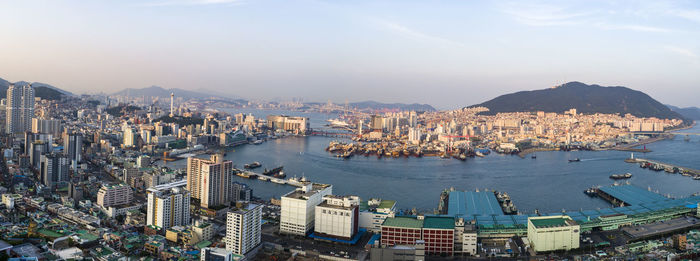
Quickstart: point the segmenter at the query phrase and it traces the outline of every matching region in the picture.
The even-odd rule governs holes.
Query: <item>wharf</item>
[[[664,170],[668,169],[672,170],[677,169],[679,173],[696,177],[700,176],[700,170],[689,168],[684,167],[672,164],[661,162],[659,161],[640,158],[631,158],[626,160],[625,161],[625,162],[632,163],[645,164],[656,165],[660,166]]]
[[[301,181],[290,179],[277,178],[275,177],[249,171],[246,170],[234,169],[238,176],[246,178],[257,178],[257,179],[271,182],[279,184],[289,185],[297,187],[301,187],[309,181]]]
[[[669,199],[656,193],[634,186],[629,186],[622,185],[618,186],[601,187],[596,190],[597,195],[616,206],[634,206],[646,203],[662,202]]]

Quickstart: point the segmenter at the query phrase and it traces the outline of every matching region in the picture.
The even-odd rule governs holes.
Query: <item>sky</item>
[[[700,106],[700,1],[399,1],[217,0],[68,1],[0,0],[0,77],[13,82],[21,80],[43,82],[77,93],[113,93],[126,88],[141,88],[153,85],[214,93],[224,93],[255,100],[289,100],[302,97],[303,101],[334,102],[373,100],[384,102],[427,103],[441,109],[456,108],[479,103],[506,93],[546,88],[572,81],[609,86],[625,86],[642,91],[662,102],[679,106]]]

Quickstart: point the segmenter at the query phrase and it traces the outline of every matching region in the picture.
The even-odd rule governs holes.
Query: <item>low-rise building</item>
[[[528,217],[528,228],[527,237],[531,248],[537,252],[541,252],[576,249],[579,248],[580,238],[580,225],[568,216],[562,215],[557,216]]]

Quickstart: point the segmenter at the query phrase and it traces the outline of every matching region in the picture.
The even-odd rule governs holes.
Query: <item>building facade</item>
[[[6,133],[10,134],[23,132],[31,130],[31,120],[34,116],[35,99],[34,94],[34,89],[28,84],[21,86],[16,86],[12,83],[7,90],[5,112],[6,110]]]
[[[226,249],[235,254],[241,255],[245,255],[257,247],[261,242],[261,228],[262,206],[255,204],[248,204],[227,213],[226,234],[225,243],[226,241]]]
[[[298,235],[304,236],[308,234],[312,231],[315,224],[315,207],[323,202],[323,197],[332,194],[332,185],[307,183],[304,186],[282,196],[281,201],[280,233]]]
[[[541,252],[576,249],[579,248],[580,238],[580,225],[568,216],[561,215],[559,216],[528,217],[528,228],[527,237],[531,247],[537,252]]]
[[[359,210],[360,198],[357,196],[341,196],[327,195],[323,197],[324,202],[315,207],[315,220],[314,233],[319,236],[330,237],[346,240],[350,240],[358,232],[359,226]]]
[[[185,189],[186,182],[182,181],[166,184],[149,188],[147,191],[147,225],[157,226],[162,229],[166,229],[175,226],[184,226],[190,224],[190,192]]]
[[[188,158],[187,167],[187,189],[191,191],[192,197],[200,200],[200,206],[207,208],[221,206],[228,206],[232,200],[233,188],[232,180],[233,172],[233,163],[227,160],[223,161],[223,155],[211,155],[210,160],[193,157]]]
[[[114,185],[103,185],[100,189],[97,194],[97,204],[103,208],[107,208],[112,206],[125,205],[130,203],[133,199],[133,192],[130,186],[123,184],[118,184]]]

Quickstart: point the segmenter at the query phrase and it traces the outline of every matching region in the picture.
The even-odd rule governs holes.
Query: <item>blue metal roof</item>
[[[486,192],[460,191],[453,191],[449,193],[448,214],[453,216],[458,215],[480,216],[487,215],[503,215],[502,210],[493,192],[485,191]]]
[[[636,186],[628,185],[622,185],[618,186],[601,187],[600,190],[613,197],[630,205],[639,205],[639,204],[656,202],[668,200],[669,199],[661,195],[641,188]]]

